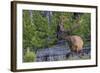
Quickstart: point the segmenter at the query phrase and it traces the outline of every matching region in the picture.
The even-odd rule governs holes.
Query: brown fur
[[[81,37],[76,35],[72,36],[68,36],[64,38],[64,39],[68,41],[69,46],[71,50],[71,51],[80,52],[78,51],[82,50],[83,46],[83,41]]]

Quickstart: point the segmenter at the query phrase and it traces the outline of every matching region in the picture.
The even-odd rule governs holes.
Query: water
[[[64,60],[77,59],[89,59],[90,57],[90,51],[91,51],[89,46],[87,46],[84,48],[83,49],[81,52],[81,54],[76,54],[72,55],[72,53],[69,48],[67,43],[64,43],[64,41],[61,41],[57,43],[58,44],[49,48],[46,48],[37,50],[36,55],[36,62],[50,61],[57,61]]]

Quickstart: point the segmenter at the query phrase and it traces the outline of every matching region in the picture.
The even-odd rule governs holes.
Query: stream
[[[81,53],[78,54],[71,52],[68,46],[68,44],[63,41],[61,41],[56,44],[58,45],[55,45],[49,48],[46,48],[37,50],[36,55],[36,62],[50,61],[56,61],[69,60],[76,60],[83,59],[81,60],[86,59],[90,59],[91,58],[90,54],[91,48],[90,50],[90,46],[83,47],[83,51],[82,49]]]

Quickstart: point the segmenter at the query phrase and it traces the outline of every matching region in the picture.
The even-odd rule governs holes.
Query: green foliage
[[[47,28],[47,22],[46,18],[43,18],[40,13],[41,12],[35,11],[34,12],[32,17],[34,18],[31,18],[30,16],[29,11],[24,11],[23,14],[24,12],[23,19],[24,24],[23,28],[23,32],[24,30],[23,35],[23,40],[24,38],[23,43],[23,47],[25,48],[29,47],[40,48],[44,46],[45,46],[46,42],[46,41],[47,37],[46,39],[47,33],[46,34],[47,30],[48,26]]]
[[[24,58],[24,62],[31,62],[35,61],[36,57],[35,51],[34,53],[32,50],[32,52],[28,50],[25,52]]]
[[[91,25],[90,21],[91,23],[91,15],[89,13],[85,13],[83,14],[82,14],[79,21],[81,22],[79,22],[80,26],[78,29],[73,31],[72,33],[76,35],[80,35],[83,39],[84,40],[84,44],[87,44],[89,42],[87,40],[91,38],[89,37],[91,34],[91,28],[90,23]]]
[[[49,15],[51,17],[51,21],[49,21],[51,23],[48,23],[48,21],[47,14],[46,16],[45,11],[37,11],[23,10],[23,48],[26,49],[28,47],[33,48],[35,51],[35,49],[48,47],[56,43],[57,39],[58,40],[56,36],[58,35],[56,35],[57,29],[57,25],[59,24],[60,20],[60,18],[58,17],[63,16],[65,17],[64,21],[65,19],[64,26],[65,30],[69,30],[73,28],[74,25],[80,24],[80,27],[79,27],[69,33],[73,35],[78,35],[82,37],[85,41],[86,42],[87,42],[86,40],[90,34],[91,33],[90,30],[91,30],[90,26],[91,28],[90,23],[90,19],[91,17],[89,13],[82,13],[80,14],[80,18],[75,18],[76,16],[75,17],[74,12],[52,12],[52,15],[51,16]],[[32,12],[32,15],[29,13]],[[78,21],[80,22],[77,22]]]

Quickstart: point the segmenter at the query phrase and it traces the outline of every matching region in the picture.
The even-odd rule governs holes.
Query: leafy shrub
[[[35,61],[36,57],[36,56],[35,52],[31,51],[33,52],[29,51],[26,51],[25,55],[24,56],[24,62],[31,62]]]

